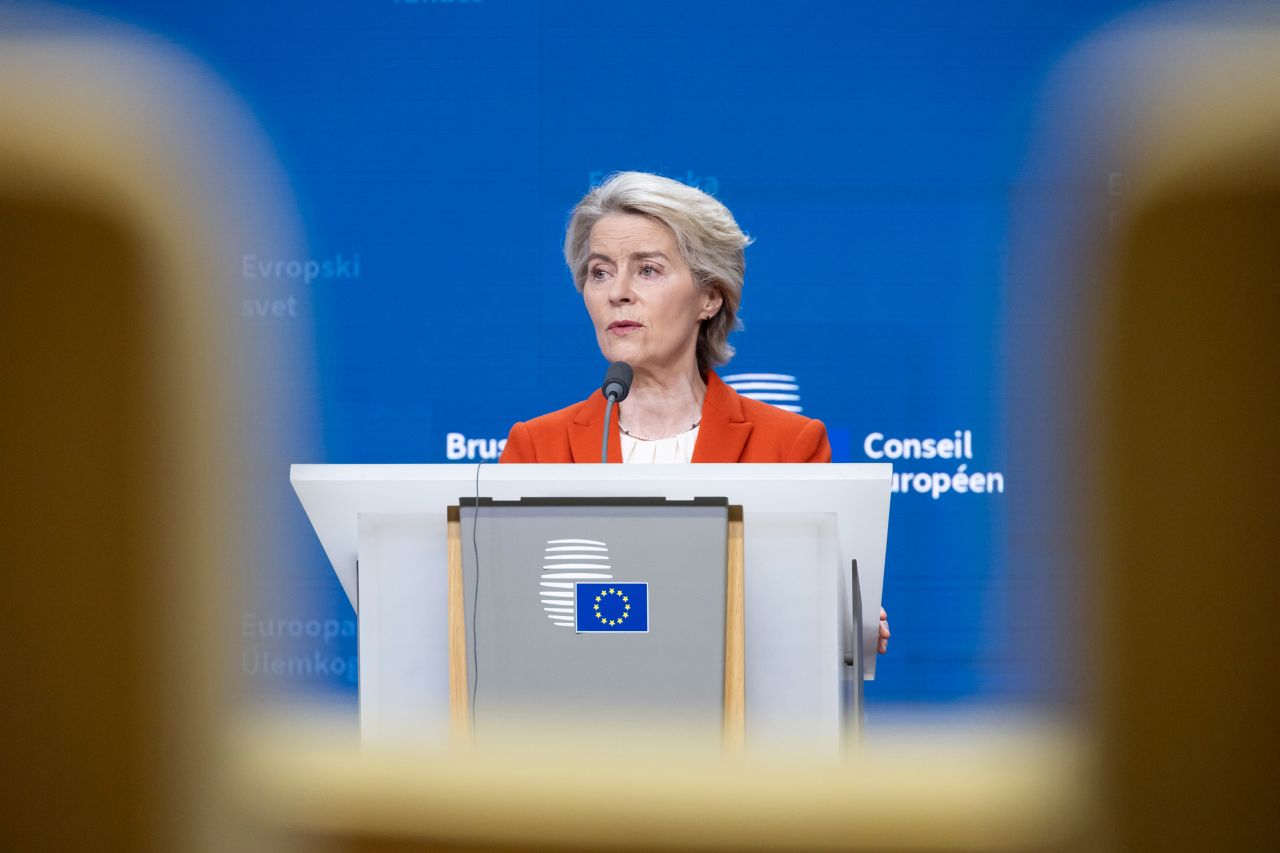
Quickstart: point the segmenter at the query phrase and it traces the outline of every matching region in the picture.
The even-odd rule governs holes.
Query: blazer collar
[[[735,463],[739,461],[753,426],[744,414],[739,395],[722,382],[712,370],[707,372],[707,394],[704,400],[701,423],[692,459],[696,463]]]
[[[743,412],[741,398],[711,371],[707,372],[707,391],[702,410],[699,432],[692,459],[695,463],[718,462],[738,462],[753,427]],[[570,424],[569,437],[572,458],[574,463],[598,463],[600,459],[601,440],[606,402],[602,395],[596,393],[578,405]],[[617,405],[609,418],[608,461],[613,464],[622,462]]]
[[[578,405],[569,427],[569,438],[572,461],[576,463],[601,463],[601,443],[606,405],[604,396],[597,392]],[[610,417],[607,456],[608,463],[622,463],[620,433],[618,427],[618,408],[615,404]]]

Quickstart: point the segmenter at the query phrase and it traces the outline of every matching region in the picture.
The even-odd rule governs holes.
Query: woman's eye
[[[590,271],[590,277],[594,280],[598,281],[602,280],[606,277],[607,273],[603,268],[595,268]]]
[[[640,274],[646,277],[651,277],[657,274],[657,270],[656,267],[650,264],[646,264],[641,267]]]

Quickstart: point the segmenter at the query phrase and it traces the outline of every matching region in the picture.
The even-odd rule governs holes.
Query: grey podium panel
[[[685,724],[720,726],[723,708],[727,506],[607,506],[585,503],[553,506],[479,506],[462,506],[463,573],[469,679],[476,729],[482,729],[485,719],[504,717],[527,709],[539,715],[588,719],[598,723],[650,714],[678,715]],[[648,630],[644,632],[581,632],[576,628],[575,583],[647,583]]]

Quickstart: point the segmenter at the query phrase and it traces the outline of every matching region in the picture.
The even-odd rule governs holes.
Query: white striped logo
[[[580,581],[601,581],[613,579],[606,542],[586,539],[547,539],[539,585],[539,593],[543,610],[554,625],[573,629],[575,625],[575,609],[574,584]]]
[[[771,404],[783,410],[799,413],[803,411],[796,377],[792,375],[765,373],[744,373],[723,376],[722,380],[735,391],[743,396]]]

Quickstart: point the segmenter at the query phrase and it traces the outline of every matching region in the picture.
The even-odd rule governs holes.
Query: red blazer
[[[706,393],[692,462],[782,463],[787,462],[829,462],[832,455],[823,423],[740,395],[723,383],[714,372],[708,372]],[[586,400],[526,422],[513,425],[499,462],[508,463],[599,463],[606,401],[598,391]],[[616,405],[611,416],[608,450],[608,462],[622,463]]]

